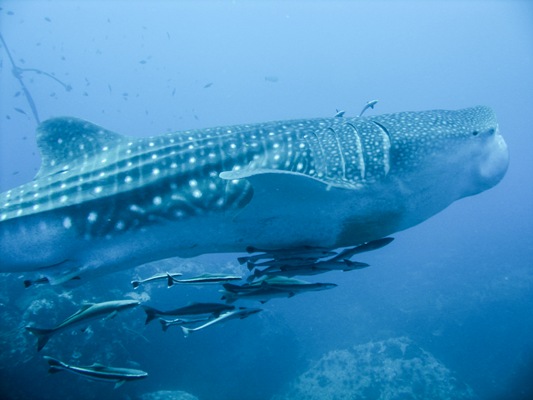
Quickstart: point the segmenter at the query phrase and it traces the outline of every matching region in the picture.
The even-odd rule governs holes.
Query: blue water
[[[76,116],[130,136],[145,136],[191,128],[334,115],[337,108],[356,116],[368,100],[380,99],[372,114],[433,109],[457,109],[481,104],[493,107],[511,154],[510,169],[501,183],[489,191],[460,201],[420,225],[395,235],[393,244],[357,259],[373,266],[360,271],[331,273],[315,280],[339,283],[337,289],[269,301],[259,315],[207,329],[185,339],[178,328],[162,332],[157,322],[144,326],[144,312],[139,308],[103,322],[93,322],[85,333],[77,329],[54,336],[39,354],[34,339],[24,329],[24,325],[52,326],[77,310],[80,304],[134,296],[161,309],[175,308],[192,301],[218,301],[218,287],[166,289],[156,284],[132,293],[130,279],[170,269],[190,271],[237,270],[234,256],[204,256],[191,261],[171,260],[113,274],[76,288],[41,286],[23,289],[23,274],[0,275],[0,397],[4,399],[137,399],[157,391],[183,391],[202,399],[235,399],[306,398],[297,385],[319,367],[338,377],[343,369],[339,354],[349,354],[360,362],[363,353],[372,356],[383,374],[386,365],[370,350],[374,344],[409,343],[430,354],[458,383],[456,387],[470,387],[473,399],[533,399],[533,158],[530,153],[533,121],[533,4],[528,1],[307,1],[283,2],[249,1],[186,2],[154,1],[0,1],[0,31],[21,73],[40,120],[55,116]],[[0,192],[31,180],[41,164],[35,142],[36,120],[4,49],[0,49]],[[83,366],[98,362],[108,365],[144,369],[150,377],[113,390],[113,384],[87,381],[66,373],[48,375],[44,354]],[[361,367],[348,376],[356,382],[372,379],[372,390],[340,393],[348,383],[328,381],[323,377],[307,384],[339,398],[422,399],[428,388],[412,386],[413,392],[402,397],[400,379],[377,379]],[[391,363],[407,374],[435,371],[425,365]],[[387,361],[403,360],[392,345],[383,353]],[[435,389],[443,380],[435,372],[426,382]],[[447,398],[443,390],[434,398]]]

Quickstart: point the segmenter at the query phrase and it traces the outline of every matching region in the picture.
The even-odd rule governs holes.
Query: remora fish
[[[180,326],[192,324],[200,322],[203,322],[208,321],[213,319],[217,317],[214,317],[212,314],[205,317],[191,319],[187,318],[179,318],[171,320],[164,319],[160,318],[160,322],[162,326],[162,331],[166,332],[169,326],[175,325]]]
[[[264,249],[287,249],[305,246],[331,249],[352,246],[378,239],[413,226],[436,214],[458,199],[479,193],[496,185],[504,177],[508,164],[508,150],[491,109],[481,106],[455,111],[404,112],[370,117],[306,119],[193,130],[146,138],[126,137],[76,118],[56,118],[44,122],[38,127],[37,141],[43,164],[34,180],[0,195],[0,272],[40,271],[53,285],[79,276],[83,279],[169,257],[190,257],[208,253],[244,252],[248,246]]]
[[[199,285],[208,284],[216,284],[223,283],[236,280],[241,280],[242,278],[241,276],[222,274],[216,274],[206,273],[192,278],[184,279],[177,279],[169,275],[168,277],[168,286],[172,286],[173,283],[184,284],[195,284]]]
[[[147,372],[140,370],[125,368],[118,368],[106,366],[96,363],[89,366],[73,366],[48,356],[42,357],[49,363],[49,373],[56,373],[64,370],[81,376],[87,379],[94,380],[111,382],[115,382],[114,388],[117,388],[127,381],[131,381],[144,378],[148,375]]]
[[[229,306],[225,304],[217,303],[194,303],[177,309],[166,311],[161,311],[149,306],[143,305],[142,306],[147,316],[146,319],[145,324],[147,324],[157,317],[174,316],[186,316],[204,314],[212,314],[217,317],[222,312],[232,310],[236,307],[232,306]]]
[[[46,344],[52,335],[80,324],[86,323],[91,320],[105,316],[112,319],[118,312],[138,306],[140,301],[132,300],[117,300],[93,304],[91,303],[84,304],[77,312],[67,318],[54,328],[48,329],[26,326],[27,330],[38,338],[38,351],[40,351]]]
[[[306,281],[280,276],[271,276],[261,279],[249,284],[245,284],[241,286],[225,284],[222,299],[229,303],[233,302],[239,299],[259,300],[261,303],[265,303],[272,298],[281,297],[292,297],[298,294],[310,291],[317,291],[331,289],[338,285],[331,283],[311,283]]]
[[[342,251],[337,255],[328,260],[329,261],[346,260],[357,254],[364,252],[372,251],[383,247],[387,245],[392,242],[395,238],[389,237],[380,239],[364,243],[355,247],[346,249]]]
[[[131,283],[134,289],[136,289],[142,284],[149,283],[160,280],[164,280],[168,282],[169,276],[171,279],[179,277],[183,275],[182,273],[170,273],[166,272],[166,273],[157,274],[151,277],[141,280],[132,280]],[[172,285],[168,285],[169,287]]]
[[[314,263],[302,265],[285,265],[268,267],[262,270],[255,269],[253,274],[248,277],[247,282],[264,276],[269,277],[278,276],[289,277],[301,275],[315,275],[335,270],[350,271],[369,267],[369,264],[347,260],[338,261],[326,260],[318,261]]]
[[[205,328],[214,324],[222,322],[228,320],[237,318],[242,319],[246,318],[251,315],[262,311],[262,309],[254,308],[244,308],[242,307],[236,310],[226,312],[222,314],[218,317],[202,325],[195,328],[188,328],[184,326],[180,326],[186,338],[190,332],[194,332]]]
[[[242,264],[246,263],[257,265],[256,262],[263,259],[288,260],[311,260],[325,257],[336,254],[329,249],[321,248],[312,248],[308,246],[288,249],[268,250],[263,250],[251,247],[247,247],[246,251],[252,253],[259,252],[264,253],[250,256],[240,257],[238,259],[239,263]]]
[[[263,304],[270,300],[274,298],[288,298],[295,295],[288,291],[276,288],[269,287],[268,285],[264,285],[252,289],[246,288],[248,289],[242,291],[230,290],[227,289],[220,291],[223,295],[221,299],[226,301],[228,303],[232,303],[240,299],[249,300],[255,300],[260,302]]]

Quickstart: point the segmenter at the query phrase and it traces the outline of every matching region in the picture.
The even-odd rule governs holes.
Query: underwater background
[[[167,287],[163,284],[146,285],[134,291],[129,281],[163,271],[245,273],[234,255],[208,255],[188,260],[171,259],[112,274],[75,288],[39,285],[24,289],[24,274],[0,274],[0,399],[279,399],[533,399],[533,88],[533,2],[527,1],[4,1],[0,1],[0,32],[6,43],[0,49],[0,192],[31,180],[41,164],[34,137],[37,121],[61,115],[83,118],[116,132],[139,137],[180,130],[276,120],[335,116],[337,108],[354,117],[370,99],[380,101],[367,115],[404,111],[463,108],[482,104],[494,108],[512,159],[505,179],[492,190],[460,201],[414,228],[394,234],[393,244],[356,258],[372,267],[352,272],[331,272],[312,280],[338,283],[336,289],[269,301],[258,315],[212,327],[184,338],[179,328],[162,331],[157,321],[145,326],[145,314],[140,307],[109,320],[93,322],[85,332],[75,329],[55,335],[41,352],[36,352],[36,340],[23,326],[54,326],[85,303],[130,298],[165,310],[196,301],[219,301],[218,287]],[[72,374],[47,374],[46,354],[76,365],[102,364],[147,370],[149,377],[114,389],[111,383],[86,381]],[[17,78],[22,79],[34,103],[34,111]],[[18,69],[14,71],[8,51]]]

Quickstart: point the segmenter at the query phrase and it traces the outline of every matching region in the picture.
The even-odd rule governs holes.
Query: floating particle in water
[[[203,86],[204,89],[207,88],[211,87],[213,84],[213,82],[210,82],[208,83]]]
[[[48,17],[43,18],[46,20],[44,21],[51,22],[51,19]]]
[[[279,81],[279,78],[276,76],[265,76],[265,81],[273,83],[275,83]]]

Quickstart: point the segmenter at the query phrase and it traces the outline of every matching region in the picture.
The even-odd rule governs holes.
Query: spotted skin
[[[304,245],[326,247],[353,245],[382,237],[421,222],[458,199],[492,187],[502,178],[507,167],[507,150],[491,110],[484,106],[455,111],[404,112],[373,117],[308,119],[193,130],[145,138],[127,137],[75,118],[56,118],[43,122],[38,129],[37,141],[42,155],[42,166],[34,180],[0,195],[0,254],[3,260],[0,271],[39,270],[54,282],[61,282],[75,276],[124,268],[167,257],[187,257],[205,253],[243,251],[248,245],[263,248],[288,248]]]

